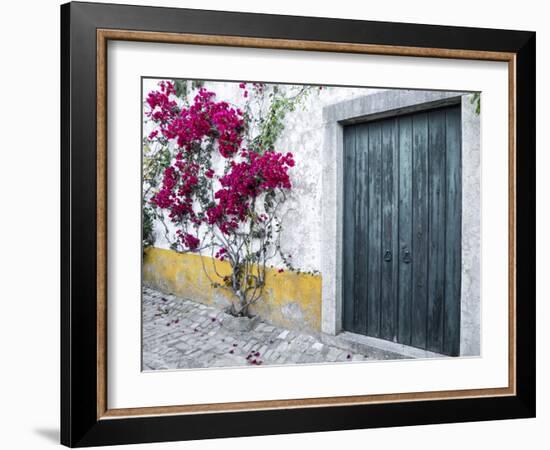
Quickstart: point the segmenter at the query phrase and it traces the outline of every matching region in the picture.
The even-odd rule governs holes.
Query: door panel
[[[349,330],[355,330],[354,321],[355,285],[354,281],[355,275],[355,214],[356,203],[356,193],[355,189],[356,181],[356,127],[346,127],[344,130],[344,146],[345,150],[344,159],[344,173],[347,175],[344,178],[344,203],[343,208],[344,212],[343,225],[343,253],[345,256],[343,259],[343,284],[345,287],[343,291],[343,328]]]
[[[439,269],[444,268],[445,231],[445,113],[442,109],[428,113],[428,138],[429,142],[428,151],[428,221],[429,227],[428,250],[428,303],[427,326],[427,350],[439,351],[441,347],[443,318],[444,286],[444,271]]]
[[[356,137],[356,193],[355,228],[356,235],[355,244],[355,279],[354,300],[355,304],[354,311],[354,328],[358,333],[367,334],[368,293],[367,290],[368,286],[367,282],[368,272],[368,246],[369,224],[368,217],[369,195],[368,172],[368,145],[369,141],[368,124],[357,126]]]
[[[398,252],[397,238],[398,234],[398,218],[397,214],[398,208],[397,202],[398,182],[394,165],[397,160],[397,120],[389,120],[382,123],[382,147],[381,151],[382,169],[382,236],[381,253],[382,259],[381,266],[380,337],[387,340],[396,340],[395,320],[397,309],[397,294],[398,260],[395,256]]]
[[[411,345],[422,348],[426,348],[427,342],[427,296],[428,274],[428,114],[424,113],[413,116],[413,165],[412,192],[413,201],[412,222],[412,248],[414,252],[414,262],[412,266],[412,321],[414,325],[412,330]]]
[[[379,337],[381,285],[380,281],[381,271],[381,186],[381,127],[379,122],[369,124],[368,133],[368,202],[367,217],[361,220],[366,220],[368,224],[367,259],[367,296],[368,300],[367,315],[367,331],[369,335]]]
[[[460,105],[345,127],[344,132],[344,206],[343,325],[346,330],[452,355],[459,354],[460,334],[461,218],[461,140]]]
[[[461,212],[462,196],[461,145],[460,109],[455,108],[447,111],[446,120],[446,216],[445,223],[446,227],[445,268],[445,299],[444,322],[443,353],[455,355],[460,351],[461,266],[461,243],[462,239],[461,226]]]
[[[412,227],[412,191],[411,187],[412,179],[412,116],[404,116],[399,118],[399,198],[398,206],[399,210],[399,248],[397,257],[399,262],[399,278],[398,301],[399,306],[398,325],[398,343],[411,344],[411,305],[412,301],[411,290],[412,276],[411,253]]]

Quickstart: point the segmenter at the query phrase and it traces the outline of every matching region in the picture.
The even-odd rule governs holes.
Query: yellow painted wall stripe
[[[146,249],[143,262],[143,282],[164,292],[223,309],[234,299],[230,290],[213,287],[211,280],[222,284],[222,280],[214,271],[212,258],[189,253],[180,253],[170,250],[153,247]],[[321,276],[287,271],[280,273],[276,269],[268,268],[266,276],[266,285],[261,299],[251,307],[250,312],[273,324],[292,329],[317,331],[321,330],[321,303],[322,281]],[[230,274],[230,268],[227,262],[216,261],[216,268],[219,275],[224,276]],[[205,274],[205,267],[210,278]]]

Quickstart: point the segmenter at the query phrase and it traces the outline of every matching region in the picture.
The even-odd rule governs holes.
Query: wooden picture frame
[[[61,442],[70,447],[319,431],[454,422],[535,417],[535,37],[535,33],[530,32],[332,19],[85,3],[68,3],[61,7],[61,176]],[[135,41],[332,52],[505,61],[509,68],[509,287],[509,383],[507,388],[262,401],[122,409],[109,409],[107,402],[107,313],[106,300],[107,246],[106,211],[107,124],[106,105],[107,44],[109,40]]]

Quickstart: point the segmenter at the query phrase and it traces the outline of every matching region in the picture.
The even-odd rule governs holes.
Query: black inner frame
[[[61,442],[68,446],[85,446],[320,431],[535,417],[535,86],[535,32],[272,15],[87,3],[69,3],[61,6],[61,343]],[[516,262],[516,318],[516,378],[517,392],[515,396],[474,398],[290,409],[107,419],[97,419],[97,330],[96,243],[96,31],[100,28],[355,43],[504,52],[516,53],[516,199]]]

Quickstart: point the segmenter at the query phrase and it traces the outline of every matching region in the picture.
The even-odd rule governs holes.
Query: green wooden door
[[[344,127],[344,204],[343,249],[344,253],[343,276],[343,326],[346,330],[450,355],[458,355],[460,348],[461,221],[461,111],[458,105]]]

